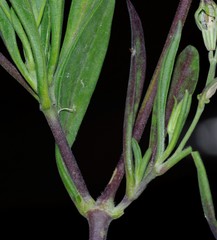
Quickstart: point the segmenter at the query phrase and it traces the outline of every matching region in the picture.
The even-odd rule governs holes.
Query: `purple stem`
[[[49,126],[54,137],[56,143],[59,149],[62,158],[68,172],[77,189],[83,198],[91,198],[91,197],[85,183],[75,158],[72,152],[67,140],[65,136],[66,136],[63,130],[55,110],[51,109],[52,110],[48,110],[48,112],[45,111],[43,112],[47,120]]]
[[[107,238],[107,234],[109,226],[112,220],[112,218],[105,212],[101,210],[95,209],[96,210],[89,211],[87,217],[88,222],[89,226],[89,240],[106,240]]]
[[[184,26],[185,21],[192,2],[192,0],[180,0],[176,13],[174,18],[169,32],[163,49],[157,65],[151,81],[145,97],[140,109],[136,122],[134,130],[134,137],[138,140],[140,140],[149,117],[152,109],[154,99],[156,94],[157,86],[157,82],[160,68],[162,60],[167,49],[170,44],[171,40],[171,36],[176,32],[177,25],[180,20],[183,26]],[[101,195],[98,199],[98,202],[106,201],[111,198],[114,198],[117,191],[123,178],[124,174],[124,162],[123,155],[121,155],[111,179],[104,190]]]
[[[15,66],[0,52],[0,64],[13,78],[17,80],[17,82],[21,84],[32,96],[38,100],[38,96],[36,94],[21,75]]]

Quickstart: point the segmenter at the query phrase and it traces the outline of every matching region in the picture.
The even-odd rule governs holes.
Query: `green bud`
[[[195,20],[198,27],[202,32],[203,39],[206,47],[208,51],[212,51],[216,49],[217,33],[217,6],[213,0],[201,0],[200,3],[199,7],[195,13]]]
[[[216,77],[213,81],[208,84],[202,92],[202,93],[198,95],[198,98],[201,104],[201,106],[210,102],[210,98],[216,93],[217,87],[217,79]]]
[[[176,125],[176,124],[178,120],[182,105],[183,101],[183,98],[178,104],[176,99],[175,97],[174,102],[175,100],[174,105],[174,106],[169,120],[167,128],[167,132],[169,136],[169,143],[171,140],[171,138],[174,132]]]
[[[169,120],[169,122],[167,128],[167,132],[169,136],[169,144],[172,143],[172,144],[177,142],[183,127],[187,118],[190,109],[192,97],[191,93],[190,95],[187,89],[184,96],[179,103],[175,98],[175,100],[174,106]]]

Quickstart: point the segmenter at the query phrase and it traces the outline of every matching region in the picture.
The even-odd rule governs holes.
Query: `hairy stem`
[[[90,211],[87,216],[89,227],[89,240],[106,240],[107,236],[108,229],[112,219],[107,213],[101,210],[96,209],[91,211]]]

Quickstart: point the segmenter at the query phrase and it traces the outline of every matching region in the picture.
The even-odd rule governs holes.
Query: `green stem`
[[[147,174],[141,182],[137,188],[137,189],[134,190],[134,194],[133,196],[129,196],[125,195],[121,202],[115,207],[117,212],[121,212],[125,209],[135,200],[139,197],[146,188],[149,183],[157,176],[156,172],[152,169],[149,170],[149,174],[148,172]]]
[[[201,104],[201,102],[199,101],[196,113],[194,118],[188,130],[185,135],[176,151],[175,150],[174,156],[178,153],[182,151],[185,145],[189,139],[197,124],[204,110],[205,104]]]
[[[207,86],[215,77],[216,66],[217,58],[217,51],[215,52],[215,56],[213,56],[213,51],[210,51],[209,54],[208,58],[209,58],[210,65],[207,79],[206,84]]]
[[[192,149],[193,148],[189,147],[185,149],[184,150],[177,154],[175,154],[166,161],[165,163],[159,164],[159,168],[158,166],[156,166],[156,170],[159,175],[161,175],[168,171],[170,169],[180,161],[186,157],[190,154],[191,154],[192,150]]]
[[[204,110],[205,106],[205,104],[209,102],[209,101],[207,102],[205,101],[210,99],[202,99],[202,97],[198,96],[199,101],[198,104],[197,110],[194,118],[189,128],[181,142],[179,146],[175,152],[173,156],[174,156],[182,151],[185,145],[189,139],[197,124]],[[209,54],[209,59],[210,65],[208,74],[206,82],[206,86],[211,82],[214,80],[216,67],[217,59],[217,51],[215,52],[215,56],[213,56],[213,51],[210,51]]]

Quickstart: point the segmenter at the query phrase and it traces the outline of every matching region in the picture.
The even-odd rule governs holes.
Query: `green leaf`
[[[34,15],[37,27],[39,26],[44,12],[45,6],[47,2],[47,0],[30,0],[32,7],[32,8]],[[57,3],[60,2],[62,1],[57,1]]]
[[[88,199],[84,199],[80,193],[72,180],[64,163],[60,154],[60,152],[57,146],[56,147],[56,157],[58,170],[63,183],[71,199],[74,203],[79,211],[84,217],[86,213],[86,211],[90,206],[94,204],[94,200],[92,198]]]
[[[132,138],[132,146],[133,154],[135,163],[135,178],[137,174],[136,173],[140,171],[139,170],[141,163],[142,159],[142,155],[140,147],[137,141],[135,140],[137,139]]]
[[[67,62],[71,51],[75,48],[77,42],[80,41],[79,39],[82,33],[87,26],[87,25],[90,20],[95,14],[95,13],[99,7],[103,4],[104,0],[73,0],[71,4],[70,10],[67,23],[66,31],[61,51],[59,62],[59,66],[57,76],[62,77],[61,72],[64,68],[65,63]],[[113,1],[111,1],[111,4],[113,4]],[[100,21],[99,24],[101,24]]]
[[[42,45],[39,32],[37,25],[30,2],[27,0],[22,0],[18,1],[14,0],[10,0],[11,4],[17,15],[19,19],[22,24],[25,31],[28,37],[32,50],[35,61],[37,76],[37,91],[40,101],[42,111],[43,110],[50,108],[51,104],[48,88],[47,73],[46,62],[44,52],[42,48]]]
[[[51,16],[51,44],[49,56],[50,56],[49,60],[48,69],[48,78],[49,84],[52,82],[54,73],[56,69],[58,59],[60,50],[61,39],[62,33],[62,28],[64,12],[64,5],[65,1],[61,0],[58,1],[54,0],[49,0],[50,10]]]
[[[189,45],[180,53],[177,59],[175,66],[173,75],[169,94],[168,98],[166,114],[166,123],[168,122],[174,103],[174,97],[176,98],[179,103],[183,98],[185,94],[185,91],[188,90],[189,94],[193,95],[194,91],[195,91],[199,76],[199,54],[196,48],[190,45]]]
[[[10,9],[7,2],[4,0],[0,0],[0,6],[7,17],[11,22]]]
[[[140,147],[137,141],[133,138],[132,141],[132,146],[135,163],[135,174],[134,172],[135,178],[135,185],[138,187],[142,180],[145,174],[146,169],[150,159],[152,153],[151,148],[148,148],[145,153],[143,157],[142,156]]]
[[[107,49],[110,36],[111,26],[115,4],[115,0],[107,1],[78,1],[74,0],[71,8],[66,35],[61,53],[60,60],[58,63],[57,72],[54,79],[55,93],[60,120],[68,141],[70,146],[72,146],[87,108],[96,85],[100,73]],[[76,187],[73,183],[69,174],[69,170],[64,166],[63,161],[58,148],[56,148],[56,155],[58,168],[64,184],[69,194],[76,204],[80,198],[80,194]]]
[[[205,216],[206,219],[209,225],[212,232],[216,239],[217,239],[217,221],[215,215],[215,211],[213,203],[212,196],[208,179],[205,167],[199,153],[197,152],[192,152],[192,156],[194,160],[195,165],[197,169],[198,181],[201,199],[203,209]]]
[[[24,30],[16,14],[12,8],[11,10],[11,19],[13,24],[14,30],[15,28],[16,33],[20,39],[22,43],[23,51],[24,49],[25,63],[27,68],[32,78],[33,79],[34,79],[35,86],[38,86],[37,85],[36,79],[35,64],[31,48],[31,46]],[[36,91],[36,87],[34,90]]]
[[[18,44],[16,38],[16,34],[12,24],[2,9],[1,7],[0,9],[0,28],[1,36],[3,40],[12,59],[21,73],[32,88],[34,90],[36,90],[36,83],[33,78],[32,78],[25,65],[21,56],[20,52],[18,48]]]
[[[68,25],[66,36],[60,58],[64,55],[63,59],[59,61],[57,73],[54,80],[55,92],[60,119],[70,145],[72,145],[74,141],[94,90],[100,73],[107,49],[109,40],[112,20],[115,2],[114,0],[108,1],[104,0],[98,1],[82,1],[73,1],[70,13],[69,21],[72,29],[69,29],[70,25]],[[74,40],[71,45],[68,43],[69,33],[71,33],[70,41]],[[83,24],[79,25],[80,28],[77,27],[78,23],[78,17]],[[69,109],[69,111],[62,111],[65,109]],[[67,44],[67,51],[64,50]],[[71,22],[72,19],[76,22]],[[76,8],[77,5],[81,7]],[[85,8],[82,10],[82,6]],[[94,10],[92,6],[95,6]],[[84,4],[80,6],[81,3]]]
[[[47,4],[45,6],[43,17],[42,16],[41,22],[39,28],[40,28],[40,32],[39,32],[41,40],[42,48],[45,56],[45,60],[47,64],[49,62],[50,52],[50,42],[51,28],[51,24],[50,7],[47,0]]]
[[[182,26],[180,21],[177,28],[177,29],[172,39],[170,46],[167,51],[161,65],[158,85],[157,96],[157,149],[157,159],[161,156],[164,151],[165,146],[165,114],[167,98],[170,83],[171,77],[173,70],[176,54],[179,46],[180,38],[181,40]]]
[[[162,160],[160,161],[164,161],[171,153],[174,149],[179,139],[180,135],[188,116],[190,109],[192,97],[188,92],[187,89],[184,96],[184,97],[178,104],[175,108],[176,108],[172,113],[170,118],[168,126],[169,142],[167,147],[164,153],[163,152]]]

